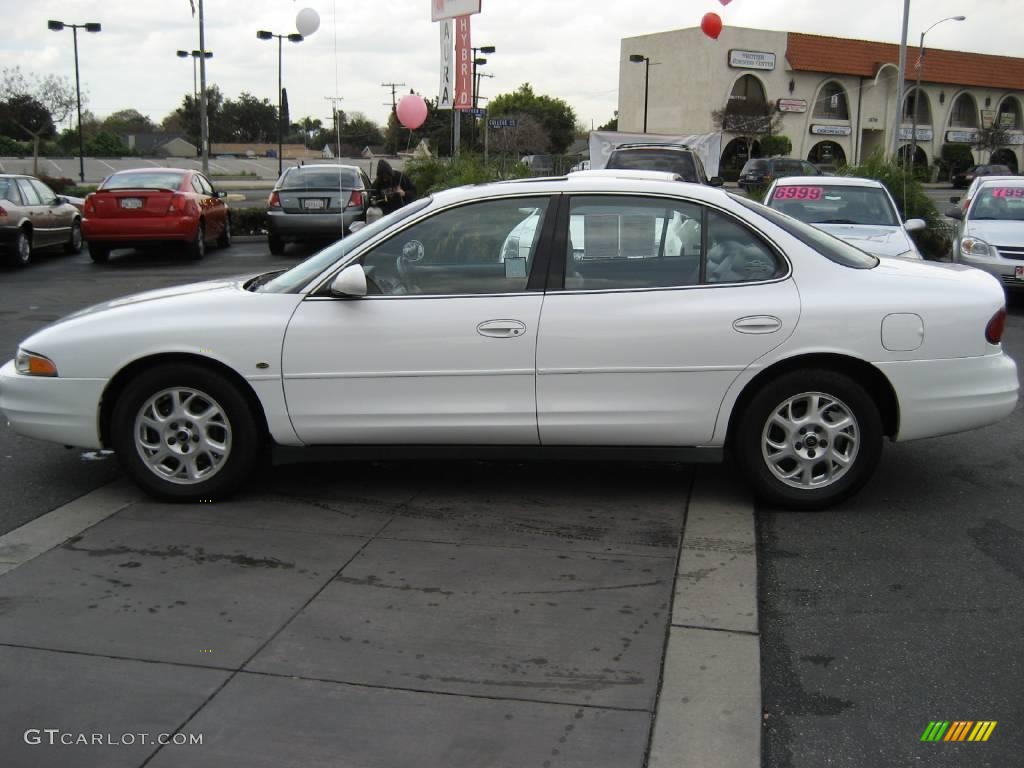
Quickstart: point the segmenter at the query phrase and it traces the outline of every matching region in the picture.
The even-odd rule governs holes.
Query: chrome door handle
[[[526,325],[520,321],[514,320],[493,320],[481,322],[477,325],[476,329],[479,334],[483,336],[499,338],[514,338],[524,335],[526,330]]]
[[[767,315],[761,315],[759,316],[750,316],[739,318],[733,322],[733,327],[737,332],[749,334],[767,334],[777,332],[782,326],[782,322],[778,317]]]

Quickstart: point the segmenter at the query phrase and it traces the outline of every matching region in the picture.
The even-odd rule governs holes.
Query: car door
[[[50,244],[62,244],[69,241],[71,227],[74,217],[74,212],[71,207],[60,202],[55,192],[46,184],[36,179],[30,179],[31,184],[35,188],[47,211],[51,231]]]
[[[799,314],[799,298],[783,254],[732,214],[675,198],[608,195],[572,197],[567,221],[560,222],[552,253],[552,269],[564,269],[564,275],[552,275],[552,284],[562,287],[547,294],[543,308],[537,358],[538,425],[543,445],[626,445],[671,446],[699,445],[710,440],[725,391],[742,370],[785,340],[794,330]]]
[[[192,186],[198,197],[200,206],[203,211],[207,223],[206,228],[207,237],[212,239],[222,236],[227,216],[227,207],[225,203],[216,193],[210,181],[200,173],[194,173],[192,177]]]
[[[17,183],[25,204],[25,209],[33,227],[32,242],[33,248],[41,248],[53,245],[56,241],[54,233],[53,215],[49,207],[44,202],[29,178],[18,178]]]
[[[296,310],[285,335],[282,366],[289,416],[298,435],[306,444],[383,443],[537,444],[535,360],[539,315],[542,307],[549,197],[527,196],[481,201],[442,210],[405,226],[358,256],[367,277],[369,295],[357,299],[337,298],[322,290],[313,292]]]

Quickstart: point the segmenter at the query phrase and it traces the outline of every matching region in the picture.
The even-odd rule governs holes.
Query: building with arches
[[[620,46],[618,130],[640,132],[644,126],[645,70],[648,74],[647,129],[649,133],[692,134],[722,131],[721,171],[737,170],[749,156],[759,156],[766,111],[778,112],[778,132],[792,140],[792,155],[825,166],[859,162],[878,150],[889,151],[896,130],[898,154],[910,155],[916,129],[915,163],[928,166],[941,156],[943,144],[968,146],[976,162],[1006,164],[1018,173],[1024,168],[1024,59],[927,48],[922,64],[920,92],[916,88],[918,47],[908,47],[904,104],[896,106],[899,45],[808,34],[726,27],[716,41],[706,37],[698,27],[624,38]],[[974,148],[979,131],[994,125],[1005,129],[1005,142],[991,152]],[[650,58],[650,67],[630,61],[631,54]]]

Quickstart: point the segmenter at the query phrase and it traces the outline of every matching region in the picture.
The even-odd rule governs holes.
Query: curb
[[[757,605],[757,569],[755,517],[752,499],[727,476],[730,466],[724,465],[703,471],[697,481],[687,515],[675,588],[675,595],[648,763],[650,767],[711,766],[718,768],[758,768],[761,764],[761,713],[760,646]]]

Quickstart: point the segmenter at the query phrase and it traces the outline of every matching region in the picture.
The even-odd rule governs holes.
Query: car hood
[[[970,234],[992,245],[1024,247],[1024,221],[988,220],[968,220],[965,230],[965,234]]]
[[[816,223],[813,226],[849,243],[866,252],[879,257],[891,257],[903,254],[910,250],[916,258],[917,252],[905,231],[900,227]]]

